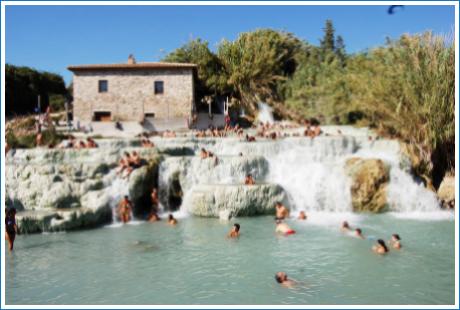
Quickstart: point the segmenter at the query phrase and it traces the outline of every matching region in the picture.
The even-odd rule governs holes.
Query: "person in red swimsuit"
[[[275,231],[282,234],[287,235],[295,234],[296,232],[285,223],[280,220],[277,220],[276,223],[276,229]]]

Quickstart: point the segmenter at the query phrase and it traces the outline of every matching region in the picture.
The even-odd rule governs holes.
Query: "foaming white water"
[[[309,212],[306,212],[307,220],[303,221],[297,221],[297,225],[310,225],[323,226],[329,228],[333,230],[339,230],[343,222],[343,221],[347,221],[351,227],[355,227],[365,219],[366,215],[363,215],[351,212],[339,212],[317,211],[313,211]],[[297,211],[292,213],[293,218],[297,218],[299,212]]]
[[[455,213],[452,211],[443,211],[439,210],[437,211],[413,211],[393,212],[389,212],[390,215],[400,219],[409,219],[427,221],[443,221],[448,220],[452,221],[455,220]]]
[[[345,176],[343,169],[343,155],[350,152],[338,152],[340,156],[333,156],[336,155],[326,148],[319,148],[315,149],[307,146],[296,146],[292,144],[284,146],[285,151],[267,158],[269,162],[269,173],[268,178],[269,182],[277,183],[281,185],[288,194],[291,206],[294,210],[304,210],[308,212],[317,212],[321,211],[326,212],[351,212],[351,200],[349,179]],[[322,162],[325,158],[329,158],[329,162]]]
[[[402,212],[427,212],[439,210],[437,197],[434,192],[426,189],[422,184],[418,184],[413,180],[412,176],[398,168],[393,166],[390,171],[390,182],[388,188],[387,194],[390,210]]]
[[[107,186],[105,192],[108,196],[110,200],[109,201],[110,205],[112,209],[112,223],[118,223],[117,214],[117,209],[118,205],[121,200],[125,195],[129,195],[129,187],[128,180],[122,178],[115,175],[115,171],[112,171],[104,182],[105,182]]]
[[[136,220],[132,220],[126,223],[118,222],[114,222],[111,224],[104,226],[107,228],[118,228],[126,226],[135,226],[146,223],[145,221]]]
[[[257,117],[257,121],[260,122],[267,123],[267,122],[271,124],[274,123],[274,117],[273,119],[272,109],[268,104],[261,102],[257,104],[259,105],[258,106],[259,112]]]
[[[333,214],[337,214],[336,224],[344,220],[343,215],[351,214],[352,210],[350,187],[352,183],[345,170],[345,162],[350,158],[381,159],[389,168],[390,178],[387,190],[388,203],[391,212],[400,212],[402,217],[413,212],[414,217],[420,218],[423,212],[425,219],[449,218],[449,214],[441,210],[436,195],[414,180],[409,171],[410,163],[401,153],[399,144],[396,140],[376,139],[367,131],[360,129],[348,129],[346,136],[342,127],[330,127],[329,132],[313,139],[302,137],[292,137],[275,140],[258,139],[254,142],[250,143],[237,138],[215,139],[198,139],[184,140],[194,151],[204,147],[217,155],[219,162],[216,166],[211,159],[202,160],[193,156],[167,158],[160,166],[160,188],[168,188],[172,175],[178,175],[184,195],[182,210],[186,210],[188,192],[193,191],[193,186],[199,184],[240,184],[247,173],[252,173],[257,183],[271,183],[281,185],[287,194],[291,209],[295,212],[304,210],[309,214],[325,214],[313,220],[319,225],[326,225],[329,220],[335,221]],[[224,219],[227,214],[221,214]]]

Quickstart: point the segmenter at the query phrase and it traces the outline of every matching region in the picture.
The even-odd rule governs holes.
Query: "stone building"
[[[111,122],[115,121],[126,122],[161,122],[181,120],[183,124],[185,119],[189,120],[195,108],[194,95],[194,73],[197,65],[181,63],[137,63],[131,55],[126,64],[69,65],[68,69],[73,72],[73,116],[75,121],[82,124],[93,122]]]

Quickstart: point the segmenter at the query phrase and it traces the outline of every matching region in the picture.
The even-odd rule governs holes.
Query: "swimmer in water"
[[[283,234],[287,236],[288,235],[294,234],[296,233],[295,230],[294,230],[285,223],[278,219],[277,221],[276,219],[276,227],[275,232]]]
[[[240,230],[240,225],[237,223],[235,223],[232,228],[232,229],[228,234],[227,236],[230,238],[238,238],[240,234],[239,232]]]
[[[291,287],[295,285],[295,281],[288,279],[288,277],[286,273],[284,272],[277,272],[275,275],[275,279],[277,282],[278,283],[286,287]]]
[[[342,223],[341,230],[343,232],[348,232],[352,229],[351,228],[348,223],[349,222],[345,221]]]
[[[376,253],[382,255],[386,254],[389,250],[386,245],[384,241],[385,240],[379,239],[377,240],[377,244],[372,247],[372,250]]]
[[[390,243],[394,249],[399,249],[397,250],[401,249],[402,245],[401,246],[401,241],[400,241],[401,239],[399,235],[397,234],[393,234],[391,239],[390,242]]]
[[[356,228],[355,231],[355,236],[361,239],[365,239],[365,238],[362,234],[362,230],[360,228]]]
[[[298,220],[306,220],[307,218],[307,217],[304,211],[300,211],[299,215],[298,216]]]
[[[169,214],[168,219],[168,224],[173,225],[173,226],[177,224],[177,220],[174,218],[172,214]]]
[[[289,211],[281,202],[277,202],[275,206],[276,214],[276,219],[277,219],[281,220],[286,218],[289,217]]]

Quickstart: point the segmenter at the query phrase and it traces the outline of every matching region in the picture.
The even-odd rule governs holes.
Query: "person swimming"
[[[290,226],[278,219],[277,221],[276,219],[276,227],[275,232],[283,234],[287,236],[288,235],[295,234],[296,232]]]
[[[306,220],[307,218],[305,211],[300,211],[299,215],[298,216],[298,220]]]
[[[400,234],[393,234],[391,239],[390,242],[392,246],[395,249],[399,249],[397,250],[401,249],[402,246],[400,241],[401,239],[399,235]]]
[[[149,215],[148,220],[150,222],[154,222],[162,220],[160,218],[156,212],[152,211]]]
[[[7,240],[9,245],[9,251],[13,251],[14,243],[16,235],[18,231],[18,230],[15,217],[16,213],[16,209],[15,208],[8,209],[6,209],[5,219],[6,237]]]
[[[276,202],[275,208],[276,214],[276,218],[274,219],[280,220],[284,219],[288,217],[289,217],[289,210],[280,202]]]
[[[379,239],[377,240],[377,244],[372,247],[372,250],[376,253],[382,255],[386,254],[389,250],[384,241],[385,240]]]
[[[341,228],[342,233],[343,232],[347,232],[351,230],[351,228],[348,223],[347,221],[343,221]]]
[[[169,214],[168,219],[168,224],[172,225],[176,225],[177,223],[177,221],[172,214]]]
[[[275,275],[275,279],[277,282],[278,283],[286,287],[291,287],[295,285],[295,281],[288,279],[288,277],[286,273],[284,272],[277,272]]]
[[[132,202],[129,200],[128,196],[124,196],[124,197],[120,203],[118,209],[119,217],[122,222],[125,223],[129,222],[131,219],[132,206]]]
[[[238,238],[240,234],[239,232],[240,230],[240,225],[241,224],[235,223],[232,228],[232,229],[228,234],[227,236],[230,238]]]
[[[365,238],[362,233],[362,230],[360,228],[356,228],[355,231],[355,236],[361,239],[365,239]]]

